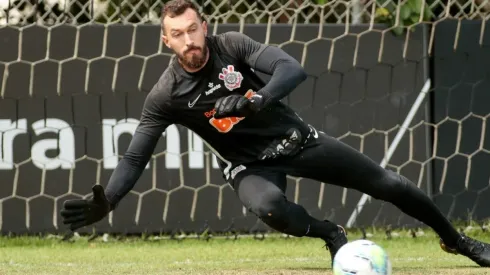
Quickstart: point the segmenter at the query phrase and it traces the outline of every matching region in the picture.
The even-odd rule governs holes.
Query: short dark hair
[[[164,26],[163,21],[166,16],[168,16],[171,18],[178,16],[184,13],[189,8],[195,11],[197,15],[197,16],[202,22],[203,18],[199,11],[198,7],[191,1],[189,0],[171,0],[164,5],[162,9],[161,16],[161,27],[164,34],[165,30]]]

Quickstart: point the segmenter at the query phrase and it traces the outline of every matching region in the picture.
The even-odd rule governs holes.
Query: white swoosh
[[[188,102],[188,107],[191,108],[193,107],[200,97],[201,95],[200,93],[193,102],[188,101],[190,102]]]
[[[318,134],[315,128],[310,125],[309,126],[312,131],[313,129],[314,134],[313,132],[313,136],[315,139],[318,138]]]

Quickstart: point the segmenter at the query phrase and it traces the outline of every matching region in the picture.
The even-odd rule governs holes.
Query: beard
[[[207,47],[206,42],[203,47],[193,46],[187,49],[182,55],[178,54],[178,57],[181,63],[185,66],[192,69],[197,69],[203,66],[206,61],[207,55]],[[188,56],[188,52],[192,50],[197,50],[201,51],[198,53],[194,53]]]

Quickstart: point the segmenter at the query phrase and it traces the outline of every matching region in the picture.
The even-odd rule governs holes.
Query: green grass
[[[62,242],[55,238],[18,237],[14,238],[2,237],[0,241],[0,274],[21,274],[25,275],[58,274],[331,274],[329,254],[323,247],[323,241],[306,238],[288,238],[268,237],[262,241],[246,238],[235,241],[222,239],[201,240],[187,239],[181,241],[169,240],[144,240],[137,238],[120,240],[110,239],[106,242],[99,238],[90,242],[85,238],[80,238],[72,242]],[[431,233],[414,239],[403,234],[389,241],[382,233],[369,238],[385,248],[391,258],[394,268],[394,274],[490,274],[490,269],[481,268],[465,257],[445,253],[438,247],[438,239]],[[469,234],[490,242],[490,233]],[[350,240],[360,239],[360,235],[349,234]]]

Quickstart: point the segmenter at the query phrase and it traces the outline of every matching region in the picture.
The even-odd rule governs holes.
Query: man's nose
[[[193,44],[193,42],[191,37],[187,32],[185,35],[185,42],[187,46],[192,46]]]

